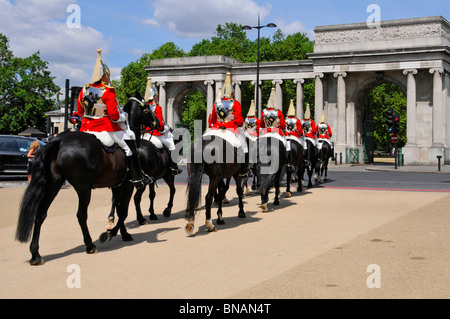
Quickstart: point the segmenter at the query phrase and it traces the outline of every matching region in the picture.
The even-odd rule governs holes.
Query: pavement
[[[0,187],[1,216],[0,225],[0,298],[7,299],[67,299],[103,298],[162,299],[365,299],[450,299],[450,253],[448,249],[450,242],[450,192],[413,192],[385,190],[354,190],[323,188],[311,188],[286,199],[283,191],[280,206],[269,205],[269,213],[261,213],[259,205],[261,199],[255,194],[245,198],[246,219],[237,218],[237,199],[232,186],[227,196],[231,202],[224,207],[225,225],[217,225],[218,232],[207,232],[204,223],[204,207],[197,213],[194,234],[189,238],[184,232],[184,211],[186,200],[185,185],[179,184],[171,217],[167,219],[161,214],[168,199],[168,187],[161,183],[157,189],[156,209],[159,219],[143,226],[137,224],[132,203],[126,226],[135,240],[123,243],[119,235],[104,245],[95,240],[99,253],[92,255],[86,254],[76,217],[77,195],[71,186],[64,187],[50,207],[47,218],[42,228],[40,251],[46,263],[39,267],[29,266],[29,244],[22,244],[14,240],[15,227],[21,198],[26,186]],[[107,189],[94,189],[90,203],[88,225],[93,238],[97,238],[106,228],[112,193]],[[330,170],[395,169],[384,165],[332,165]],[[450,167],[443,166],[439,172],[436,167],[420,166],[406,167],[396,169],[403,171],[450,173]],[[141,205],[145,212],[149,204],[146,190]],[[201,189],[206,195],[206,186]]]

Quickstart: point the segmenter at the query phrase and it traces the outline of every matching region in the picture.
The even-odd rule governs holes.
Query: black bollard
[[[342,151],[340,154],[340,165],[342,165]]]
[[[441,171],[441,163],[440,165],[442,156],[437,156],[438,162],[438,171]]]
[[[337,160],[337,154],[336,152],[334,157],[335,163],[335,165],[338,165]]]

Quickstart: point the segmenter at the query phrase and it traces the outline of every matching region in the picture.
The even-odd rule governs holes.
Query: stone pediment
[[[316,37],[314,51],[315,54],[334,52],[344,52],[365,51],[421,48],[430,47],[450,46],[450,23],[442,16],[432,17],[407,19],[382,21],[380,27],[369,28],[368,23],[363,23],[323,26],[316,27],[315,31]]]

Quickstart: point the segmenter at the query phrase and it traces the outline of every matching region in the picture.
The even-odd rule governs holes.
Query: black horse
[[[290,150],[291,148],[290,155],[292,160],[291,163],[295,167],[295,171],[291,171],[287,170],[286,175],[287,182],[286,191],[286,197],[290,198],[292,195],[290,189],[290,185],[292,181],[292,177],[295,176],[298,183],[297,191],[301,192],[303,188],[302,185],[302,175],[301,175],[304,171],[304,149],[302,144],[298,140],[294,139],[288,137],[288,141],[290,142]]]
[[[313,143],[309,138],[305,138],[306,142],[306,147],[304,159],[305,164],[301,174],[300,176],[303,176],[305,170],[307,171],[308,179],[308,186],[306,187],[310,188],[314,186],[312,182],[312,177],[315,172],[315,174],[314,178],[316,182],[318,178],[318,168],[319,170],[318,163],[319,165],[318,156],[318,152],[316,147]]]
[[[176,191],[175,184],[175,177],[172,173],[170,166],[169,156],[171,156],[169,152],[166,148],[159,149],[151,142],[144,139],[140,140],[139,154],[142,168],[145,173],[156,180],[163,179],[169,187],[170,193],[169,200],[166,207],[163,212],[163,215],[168,219],[171,215],[174,197]],[[144,186],[143,188],[137,189],[134,196],[134,201],[136,212],[136,219],[140,225],[144,225],[149,224],[143,215],[140,203],[146,188]],[[154,200],[156,196],[155,183],[149,184],[149,200],[150,198],[149,216],[150,220],[158,220],[154,207]],[[115,204],[113,199],[113,202],[109,216],[109,223],[108,230],[113,227],[114,220]]]
[[[209,177],[209,185],[207,195],[205,196],[206,226],[209,231],[217,231],[216,227],[212,224],[211,217],[211,210],[212,202],[217,189],[218,190],[216,198],[219,206],[217,214],[218,216],[217,224],[225,224],[222,215],[222,201],[229,186],[229,182],[232,176],[236,183],[236,192],[239,198],[239,207],[238,218],[245,218],[243,199],[242,176],[240,176],[240,168],[244,161],[242,149],[233,147],[228,141],[218,136],[210,136],[207,138],[203,137],[192,144],[190,150],[189,161],[187,165],[189,179],[186,191],[187,193],[187,202],[185,216],[188,222],[185,228],[186,234],[191,235],[194,229],[195,212],[200,205],[201,188],[203,173]]]
[[[319,164],[320,170],[318,174],[319,182],[320,183],[327,180],[327,175],[329,159],[332,157],[332,150],[331,146],[328,141],[322,140],[324,139],[319,139],[318,142],[322,145],[320,150],[319,151]],[[324,179],[321,178],[324,176]]]
[[[270,133],[262,135],[258,139],[258,157],[256,165],[260,183],[259,190],[261,197],[261,204],[262,212],[268,212],[268,195],[271,187],[275,187],[275,198],[273,204],[275,205],[279,205],[280,186],[280,180],[284,173],[287,160],[286,155],[286,148],[282,140],[277,137],[278,133]]]
[[[22,199],[16,233],[16,239],[21,242],[28,241],[34,228],[30,249],[32,257],[30,261],[30,265],[41,265],[45,262],[39,253],[39,241],[41,226],[47,215],[48,209],[66,180],[73,186],[78,196],[78,203],[77,218],[82,231],[84,242],[86,246],[86,251],[89,255],[98,251],[93,242],[88,229],[87,222],[88,209],[93,188],[111,188],[114,198],[117,203],[118,219],[117,225],[110,231],[100,236],[100,241],[105,241],[116,235],[120,231],[123,240],[128,241],[132,240],[132,236],[127,232],[124,222],[128,213],[129,202],[134,188],[130,180],[125,153],[120,147],[113,152],[108,152],[94,135],[82,132],[74,132],[65,132],[52,139],[49,143],[39,149],[35,158],[32,173],[32,178],[26,190]],[[156,117],[152,117],[153,121],[157,121]]]
[[[134,95],[128,96],[130,103],[123,107],[125,112],[134,115],[129,117],[130,127],[136,135],[137,142],[139,149],[139,153],[141,165],[144,172],[156,180],[163,179],[169,187],[170,193],[169,201],[162,214],[168,218],[171,214],[175,192],[175,178],[170,168],[170,153],[166,147],[159,149],[151,142],[141,138],[141,125],[143,121],[152,125],[151,127],[155,127],[157,123],[152,123],[154,116],[146,104],[142,102],[142,96],[136,91]],[[143,216],[140,204],[142,196],[145,191],[146,187],[136,190],[134,197],[134,201],[136,212],[136,217],[139,224],[143,225],[147,224],[147,220]],[[154,200],[156,196],[155,187],[155,183],[149,184],[149,193],[150,205],[149,210],[150,216],[150,220],[158,220],[154,208]],[[109,221],[108,229],[113,228],[115,207],[114,197],[113,199],[111,210],[108,217]]]

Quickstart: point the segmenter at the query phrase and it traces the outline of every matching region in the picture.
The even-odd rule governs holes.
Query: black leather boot
[[[292,152],[290,151],[286,151],[286,155],[287,161],[286,166],[287,170],[292,172],[295,171],[295,168],[293,164],[292,163]]]
[[[154,179],[143,172],[141,168],[139,156],[136,145],[134,140],[126,140],[126,142],[132,152],[132,156],[127,156],[127,164],[130,171],[130,179],[134,186],[138,189],[145,187],[145,186],[154,182]]]
[[[177,175],[182,173],[182,170],[180,169],[179,168],[176,162],[175,163],[170,155],[169,157],[169,166],[171,170],[173,175]]]

